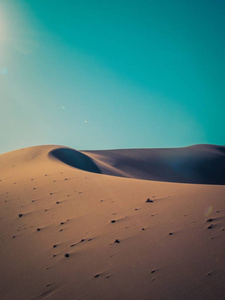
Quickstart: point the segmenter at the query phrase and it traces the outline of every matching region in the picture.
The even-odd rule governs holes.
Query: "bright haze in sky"
[[[177,147],[200,143],[225,144],[225,55],[225,2],[204,0],[172,1],[128,1],[28,0],[1,0],[0,5],[0,114],[1,136],[0,153],[28,146],[47,144],[58,144],[80,149],[141,148],[149,147]]]

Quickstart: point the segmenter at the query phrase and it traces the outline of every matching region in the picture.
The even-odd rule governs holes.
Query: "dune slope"
[[[138,150],[127,150],[127,153],[117,150],[97,152],[79,152],[65,147],[53,146],[38,146],[19,150],[0,155],[0,299],[161,299],[224,299],[225,289],[225,203],[224,199],[225,187],[221,181],[213,181],[214,185],[164,182],[136,179],[149,175],[144,167],[148,162],[149,153],[137,155]],[[223,148],[210,145],[203,158],[223,161]],[[129,160],[138,162],[128,169]],[[158,176],[155,168],[154,179]]]
[[[157,149],[134,149],[114,150],[92,151],[87,151],[83,152],[92,158],[97,160],[97,164],[101,170],[101,165],[98,161],[103,162],[126,174],[125,176],[135,178],[161,181],[190,183],[213,184],[225,184],[225,146],[205,145],[196,145],[194,146],[179,148]],[[106,169],[102,171],[105,174],[110,174]]]

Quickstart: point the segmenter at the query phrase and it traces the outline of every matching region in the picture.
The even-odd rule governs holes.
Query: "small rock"
[[[116,243],[120,243],[120,240],[117,239],[113,242]]]
[[[101,275],[99,274],[97,274],[93,277],[96,278],[97,278]]]
[[[54,247],[52,248],[55,248],[59,245],[56,244],[52,246]]]
[[[23,215],[24,214],[22,214],[17,215],[19,216],[20,219]]]
[[[85,240],[86,239],[81,239],[80,242],[84,242]]]
[[[208,229],[212,229],[213,228],[213,224],[212,223],[209,227],[208,225]]]
[[[115,220],[111,220],[111,223],[115,223],[117,221]]]
[[[146,228],[142,228],[143,232],[145,229]]]
[[[214,220],[211,218],[206,221],[208,222],[212,222]]]
[[[171,233],[170,231],[169,235],[173,235],[172,231]]]
[[[64,256],[67,258],[70,256],[67,252]]]
[[[153,203],[153,199],[152,201],[149,197],[146,201],[148,203]]]
[[[42,229],[38,228],[37,227],[37,231],[40,231]]]

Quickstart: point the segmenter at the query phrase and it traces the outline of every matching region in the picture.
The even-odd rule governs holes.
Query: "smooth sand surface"
[[[225,291],[225,202],[224,147],[209,145],[201,145],[178,149],[146,149],[95,151],[79,151],[59,146],[40,146],[17,150],[0,155],[0,299],[9,299],[155,299],[224,299]]]

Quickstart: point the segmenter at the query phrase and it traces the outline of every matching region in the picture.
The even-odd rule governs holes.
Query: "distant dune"
[[[85,151],[79,152],[75,150],[67,148],[61,148],[53,150],[50,154],[71,166],[84,170],[97,173],[141,179],[161,181],[172,182],[210,184],[225,184],[225,146],[205,145],[196,145],[191,147],[160,149],[132,149],[116,150],[94,151]]]
[[[199,145],[184,148],[164,149],[137,149],[94,151],[79,151],[61,146],[48,145],[21,149],[0,155],[0,298],[4,300],[57,299],[73,300],[77,299],[100,300],[136,299],[183,300],[224,299],[225,287],[225,146]]]

